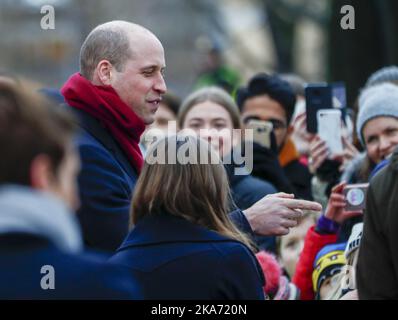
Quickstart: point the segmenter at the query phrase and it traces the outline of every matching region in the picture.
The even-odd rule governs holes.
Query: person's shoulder
[[[251,270],[251,272],[257,273],[257,275],[263,282],[263,276],[258,262],[253,252],[244,244],[235,240],[234,242],[228,242],[223,245],[219,247],[221,259],[220,260],[219,268],[223,269],[226,268],[232,272],[232,269],[235,269],[236,271]]]
[[[213,244],[213,247],[220,257],[224,258],[223,259],[228,257],[233,260],[235,259],[239,259],[245,257],[251,257],[253,256],[249,248],[244,244],[238,241],[230,239],[232,241],[217,242]]]
[[[74,140],[74,143],[78,150],[82,158],[89,157],[93,155],[96,157],[107,159],[111,159],[113,158],[111,150],[110,150],[105,146],[95,137],[88,131],[84,128],[80,128]]]
[[[79,253],[70,253],[60,250],[54,245],[45,240],[33,239],[30,245],[17,250],[11,255],[3,255],[1,267],[2,274],[1,281],[10,283],[11,287],[0,290],[0,297],[20,299],[134,299],[141,299],[141,292],[137,283],[126,271],[118,267],[107,265],[105,256],[97,254]],[[54,283],[54,290],[42,290],[43,279],[48,279],[48,283]],[[16,278],[11,282],[6,275],[12,273]]]
[[[95,299],[141,299],[141,293],[136,281],[125,268],[108,263],[105,256],[95,253],[66,254],[68,253],[57,252],[54,256],[56,260],[54,267],[57,276],[58,274],[61,282],[58,286],[64,286],[66,292],[70,290],[65,288],[71,286],[76,288],[76,293],[71,292],[69,295],[82,298]]]
[[[251,175],[247,175],[242,177],[236,185],[232,187],[234,192],[243,195],[247,195],[251,196],[255,195],[258,200],[268,194],[277,192],[275,188],[272,184],[267,181],[262,180]]]
[[[375,170],[375,172],[370,181],[372,186],[385,186],[396,181],[396,178],[398,174],[398,152],[394,152],[388,162],[385,162],[378,167],[378,170]],[[385,190],[385,187],[382,189]]]
[[[239,185],[243,189],[248,191],[249,192],[255,191],[264,193],[264,195],[277,192],[274,186],[269,182],[258,178],[251,175],[247,175],[240,181]]]

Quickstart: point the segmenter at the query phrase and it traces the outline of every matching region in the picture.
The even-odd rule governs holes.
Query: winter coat
[[[0,299],[141,299],[141,293],[133,277],[122,268],[108,264],[102,256],[92,253],[83,253],[79,225],[73,214],[69,212],[61,201],[48,194],[29,188],[9,185],[0,187],[0,194]]]
[[[366,210],[364,214],[364,225],[363,234],[359,251],[359,255],[357,267],[357,283],[359,299],[398,299],[398,216],[397,212],[398,204],[398,153],[396,150],[391,158],[391,162],[371,179],[369,188],[367,193]]]
[[[145,299],[250,299],[264,299],[262,288],[264,281],[263,275],[254,254],[243,244],[180,218],[167,214],[159,214],[145,217],[139,221],[110,261],[128,268],[134,276],[138,278],[143,289]]]
[[[77,213],[82,228],[85,244],[90,248],[106,251],[115,251],[120,245],[128,233],[129,211],[133,189],[138,178],[138,174],[129,162],[123,151],[107,130],[95,119],[83,111],[70,108],[78,117],[81,130],[76,140],[76,145],[79,151],[81,159],[81,169],[78,179],[81,205]]]

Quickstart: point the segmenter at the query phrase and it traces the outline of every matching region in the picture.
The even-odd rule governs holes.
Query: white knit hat
[[[363,146],[365,146],[362,133],[363,128],[367,122],[375,118],[383,116],[388,116],[398,118],[398,86],[390,83],[383,83],[364,89],[361,93],[359,99],[359,111],[356,124],[357,134]]]

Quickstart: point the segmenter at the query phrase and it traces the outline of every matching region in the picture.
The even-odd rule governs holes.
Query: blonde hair
[[[248,238],[235,227],[228,217],[229,205],[231,201],[230,191],[226,172],[217,154],[207,142],[193,136],[179,136],[167,137],[152,145],[148,151],[145,163],[136,185],[130,213],[131,224],[135,224],[144,217],[149,215],[168,214],[183,218],[193,223],[217,232],[222,235],[239,241],[252,248],[254,248]],[[182,163],[178,160],[174,163],[170,163],[173,159],[169,159],[171,144],[177,144],[172,154],[177,157],[181,151],[182,147],[197,152],[190,152],[187,163]],[[209,159],[218,159],[216,163],[200,163],[204,155]],[[164,161],[156,161],[160,154]]]

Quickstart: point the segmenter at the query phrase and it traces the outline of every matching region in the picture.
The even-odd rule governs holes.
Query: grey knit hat
[[[390,83],[384,83],[376,85],[367,88],[362,91],[359,98],[359,111],[356,123],[357,135],[363,146],[365,145],[362,133],[364,127],[367,122],[375,118],[383,116],[388,116],[398,118],[398,86]]]
[[[398,84],[398,66],[389,66],[378,70],[371,75],[368,79],[366,84],[365,87],[369,87],[375,85],[386,82],[397,82]]]

